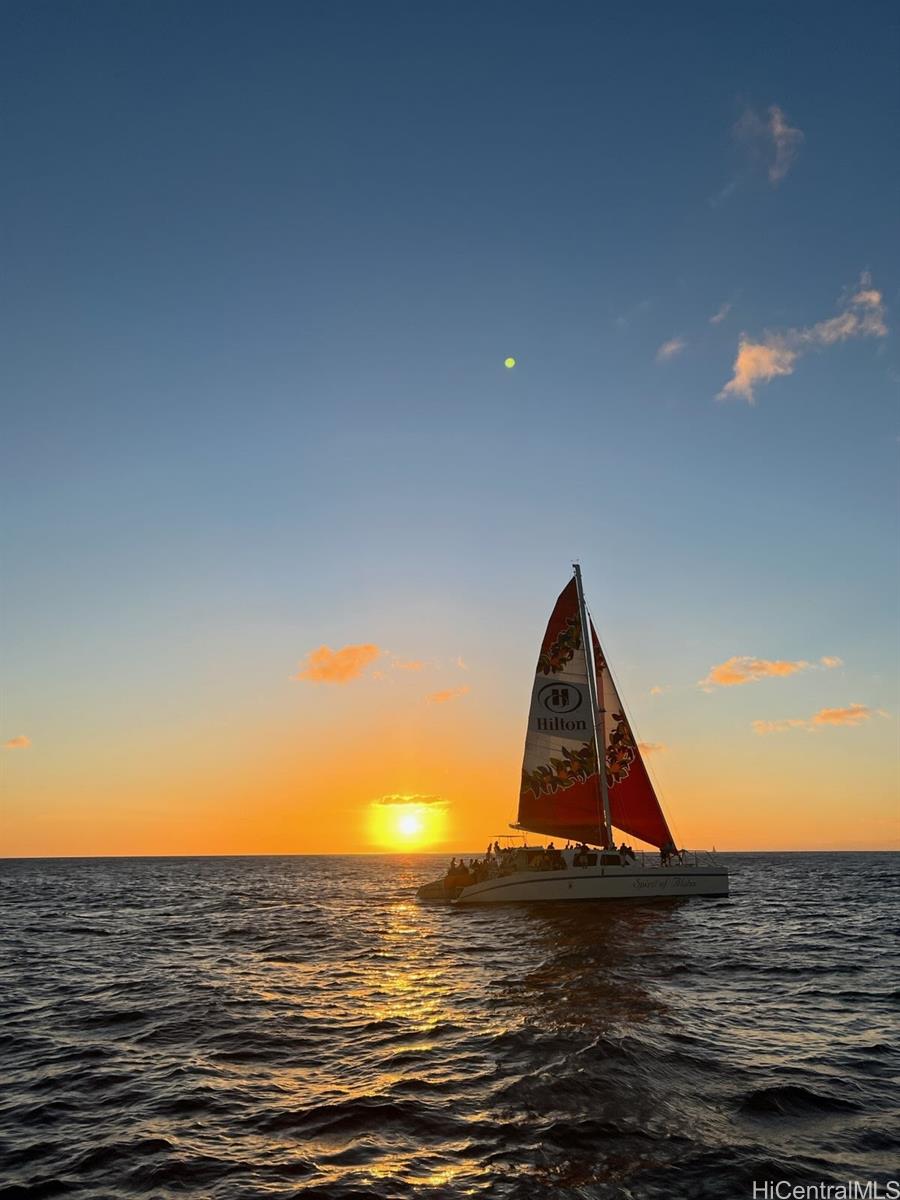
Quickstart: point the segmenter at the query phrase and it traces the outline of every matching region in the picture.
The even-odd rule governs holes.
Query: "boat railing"
[[[700,865],[699,851],[680,850],[670,855],[667,863],[664,863],[660,855],[655,852],[651,852],[649,865],[654,867],[662,865],[672,865],[696,867]],[[641,850],[640,855],[641,866],[645,868],[648,866],[648,852]]]

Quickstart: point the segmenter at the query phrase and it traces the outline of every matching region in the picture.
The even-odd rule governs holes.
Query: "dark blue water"
[[[900,1114],[897,1107],[897,854],[723,855],[734,872],[731,899],[451,909],[418,906],[412,892],[436,867],[427,856],[5,861],[0,864],[2,927],[0,934],[0,1197],[328,1197],[751,1197],[751,1180],[832,1181],[890,1178],[900,1156]]]

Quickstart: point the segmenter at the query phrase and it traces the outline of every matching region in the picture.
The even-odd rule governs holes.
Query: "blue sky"
[[[476,664],[465,702],[483,723],[500,718],[519,738],[532,662],[549,605],[580,555],[593,608],[641,727],[675,740],[709,720],[743,738],[751,717],[782,719],[853,701],[896,714],[897,276],[896,7],[536,4],[5,4],[0,52],[4,150],[2,311],[4,739],[27,733],[33,746],[5,759],[14,805],[61,804],[67,772],[82,772],[88,745],[97,777],[110,778],[110,744],[164,756],[172,729],[229,729],[229,746],[262,725],[301,758],[308,749],[293,724],[322,694],[284,681],[315,646],[372,642],[412,658]],[[841,656],[842,670],[742,687],[716,707],[695,686],[713,664],[741,655],[791,661]],[[786,374],[721,400],[743,336],[755,345],[801,347]],[[878,333],[815,334],[863,292],[878,292]],[[887,764],[897,725],[836,732],[871,739]],[[666,716],[646,695],[654,682],[679,691]],[[779,163],[773,109],[789,131]]]

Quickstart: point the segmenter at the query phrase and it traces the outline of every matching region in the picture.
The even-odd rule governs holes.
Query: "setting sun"
[[[423,822],[419,813],[412,811],[398,816],[396,824],[398,832],[407,838],[411,838],[415,837],[423,831]]]
[[[413,795],[405,796],[386,796],[372,804],[370,812],[370,834],[372,842],[385,848],[406,849],[424,847],[443,840],[445,832],[445,805],[438,797]]]

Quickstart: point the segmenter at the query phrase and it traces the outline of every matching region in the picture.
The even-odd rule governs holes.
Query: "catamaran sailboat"
[[[419,888],[418,898],[463,904],[480,903],[728,895],[728,871],[713,859],[678,851],[633,735],[586,607],[579,564],[575,564],[573,577],[558,597],[544,636],[533,685],[517,818],[513,828],[566,840],[566,849],[526,845],[493,853],[473,878],[466,874],[449,876]],[[615,848],[614,829],[659,849],[648,864],[645,855]],[[604,746],[604,770],[599,772],[596,746]]]

